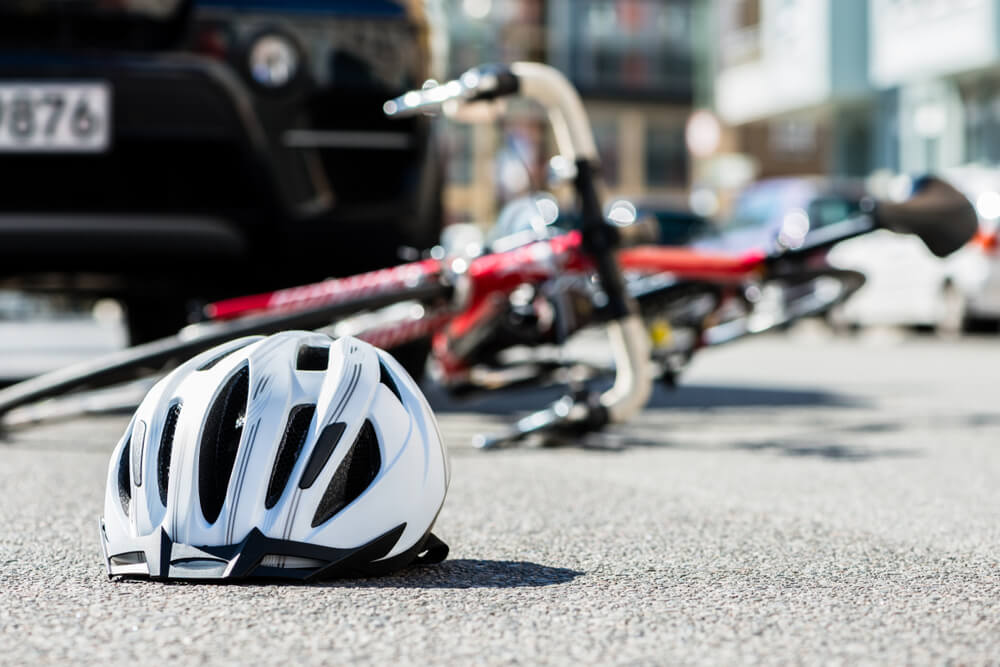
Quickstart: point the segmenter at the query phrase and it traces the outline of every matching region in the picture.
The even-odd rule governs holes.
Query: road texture
[[[111,583],[104,576],[96,536],[108,454],[125,423],[124,416],[92,418],[20,431],[0,445],[0,663],[190,664],[500,663],[703,664],[762,663],[997,663],[1000,648],[1000,340],[945,342],[928,339],[830,340],[822,336],[766,337],[702,353],[677,392],[658,391],[642,418],[592,447],[526,448],[484,454],[468,448],[468,436],[509,412],[537,407],[544,396],[535,391],[462,405],[435,398],[453,461],[453,483],[436,531],[454,547],[446,563],[385,578],[308,586]]]

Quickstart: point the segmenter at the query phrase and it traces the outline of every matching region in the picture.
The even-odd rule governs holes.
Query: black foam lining
[[[131,439],[132,435],[130,430],[127,436],[121,455],[118,466],[118,474],[117,478],[119,499],[125,514],[129,516],[129,507],[131,496],[130,449]]]
[[[288,417],[285,431],[279,446],[271,474],[264,506],[270,510],[277,502],[283,493],[303,446],[310,425],[315,412],[315,405],[295,405],[291,410]]]
[[[203,514],[209,523],[214,523],[220,514],[240,443],[247,406],[249,383],[249,368],[245,365],[230,377],[216,398],[208,413],[201,442],[199,456],[199,495]]]
[[[296,369],[304,371],[326,371],[329,363],[329,347],[325,346],[304,346],[299,348],[297,358]]]
[[[157,456],[157,476],[159,495],[162,504],[166,506],[169,484],[169,475],[172,449],[176,427],[181,407],[179,403],[175,403],[168,410]]]
[[[377,476],[381,466],[381,459],[379,445],[375,430],[369,419],[365,421],[355,441],[335,472],[317,507],[312,523],[313,528],[318,526],[331,518],[361,495]]]

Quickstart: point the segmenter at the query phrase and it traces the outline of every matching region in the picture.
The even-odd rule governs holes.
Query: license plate
[[[111,134],[110,87],[103,83],[46,83],[18,82],[14,83],[0,83],[0,152],[102,152],[108,150]]]

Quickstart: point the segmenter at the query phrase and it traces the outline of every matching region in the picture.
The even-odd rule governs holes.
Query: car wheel
[[[996,334],[1000,329],[1000,320],[992,317],[967,316],[966,321],[966,330],[973,333],[990,334]]]
[[[940,313],[936,328],[936,332],[943,337],[953,338],[961,336],[967,328],[968,320],[966,298],[955,285],[949,284],[942,289],[940,301]]]
[[[144,294],[131,294],[123,298],[126,314],[126,322],[130,345],[137,345],[175,334],[188,323],[187,298],[167,297],[162,295]]]

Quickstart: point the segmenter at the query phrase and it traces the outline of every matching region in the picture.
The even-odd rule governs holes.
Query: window
[[[813,200],[809,205],[808,216],[812,228],[819,228],[839,222],[860,213],[860,205],[857,200],[834,197],[826,197]]]
[[[572,4],[567,13],[566,35],[556,45],[556,61],[565,63],[571,78],[586,91],[606,97],[615,97],[622,93],[644,96],[686,98],[690,93],[692,73],[691,68],[691,3],[680,0],[561,0]]]
[[[651,125],[646,128],[645,168],[647,185],[654,187],[679,187],[687,184],[687,153],[685,144],[683,127]]]
[[[965,115],[964,131],[965,161],[994,165],[1000,163],[1000,81],[987,77],[967,82],[961,92]]]
[[[741,28],[747,28],[757,26],[760,22],[761,11],[760,4],[760,0],[739,0],[736,13],[737,25]]]

